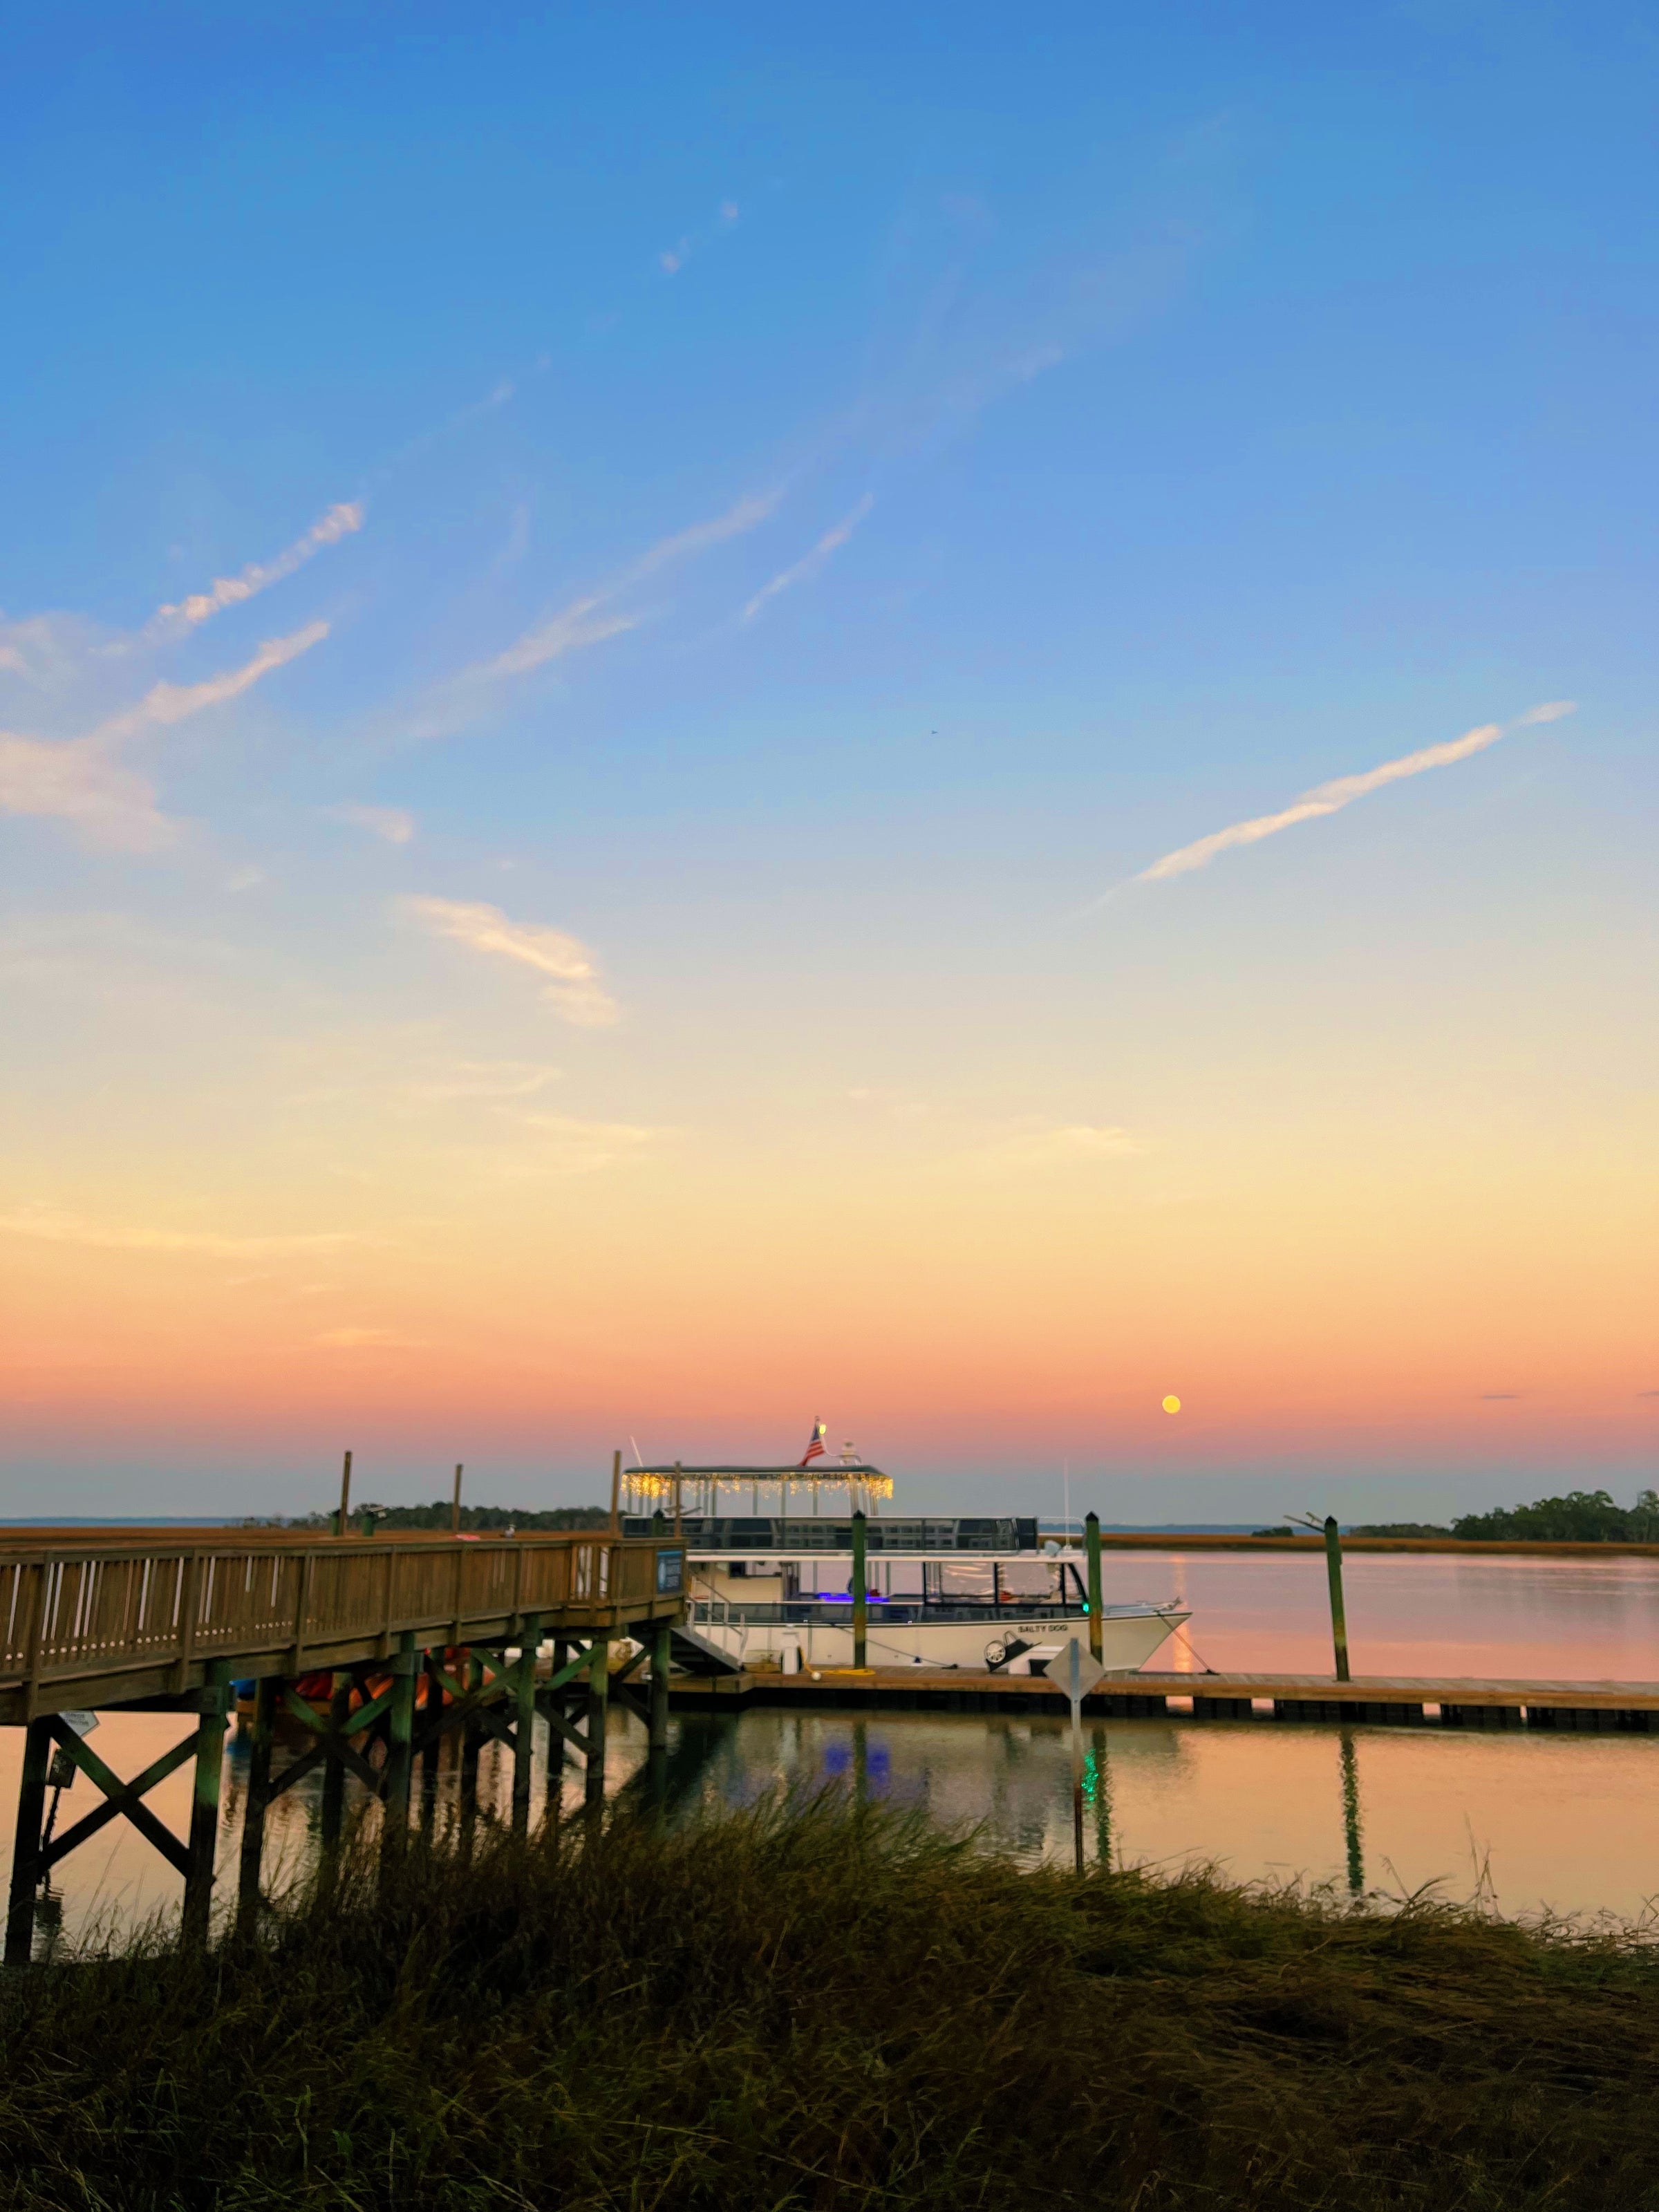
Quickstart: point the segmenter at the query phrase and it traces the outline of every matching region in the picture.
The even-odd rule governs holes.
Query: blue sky
[[[20,1356],[21,1471],[248,1463],[301,1490],[349,1406],[417,1487],[399,1348],[413,1358],[523,1311],[525,1282],[648,1255],[662,1305],[550,1313],[497,1437],[478,1344],[458,1355],[438,1425],[486,1431],[502,1474],[573,1486],[614,1433],[647,1428],[654,1454],[821,1410],[947,1486],[975,1433],[982,1487],[1061,1452],[1123,1486],[1109,1518],[1257,1510],[1261,1467],[1341,1446],[1367,1497],[1422,1508],[1597,1468],[1626,1487],[1651,1455],[1630,1315],[1650,1210],[1651,678],[1657,20],[1651,9],[1433,4],[875,10],[67,7],[13,27],[1,243],[14,340],[0,356],[7,529],[0,551],[0,969],[22,1075],[0,1118],[7,1297],[56,1320]],[[1151,1300],[1168,1313],[1117,1373],[1025,1348],[976,1395],[980,1352],[939,1353],[938,1266],[957,1229],[990,1285],[946,1335],[990,1343],[1062,1246],[1105,1345]],[[561,1163],[508,1209],[540,1235],[498,1276],[471,1241],[494,1204],[408,1115],[435,1097],[478,1096],[510,1150],[523,1097]],[[867,1344],[841,1334],[855,1276],[814,1276],[799,1340],[759,1342],[752,1300],[788,1220],[814,1257],[852,1243],[909,1288]],[[1497,724],[1498,739],[1168,884],[1134,882],[1159,857],[1319,787]],[[1041,1202],[910,1203],[917,1176],[993,1157],[1046,1162]],[[676,1364],[714,1218],[731,1248],[716,1392]],[[307,1237],[307,1285],[272,1279],[233,1341],[215,1335],[228,1264]],[[1216,1425],[1173,1459],[1135,1413],[1190,1364]],[[197,1267],[161,1339],[110,1253]],[[411,1320],[397,1304],[414,1254],[441,1254],[459,1304]],[[1158,1292],[1134,1207],[1199,1210]],[[336,1282],[318,1258],[331,1235],[374,1244],[382,1273]],[[1446,1308],[1444,1285],[1521,1277],[1532,1304]],[[100,1354],[94,1419],[65,1346],[77,1310]],[[1285,1239],[1278,1337],[1246,1259]],[[1529,1409],[1504,1436],[1468,1431],[1463,1401]],[[1399,1265],[1397,1303],[1374,1312],[1355,1285]],[[884,1364],[907,1313],[919,1331],[908,1381]],[[314,1351],[372,1357],[313,1389]],[[396,1060],[401,1105],[363,1087]],[[352,1093],[331,1122],[316,1068]],[[1464,1329],[1468,1375],[1436,1364]]]

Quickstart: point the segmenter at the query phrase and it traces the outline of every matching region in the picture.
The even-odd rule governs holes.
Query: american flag
[[[810,1441],[799,1464],[803,1468],[814,1459],[823,1455],[824,1449],[823,1438],[826,1432],[825,1424],[821,1420],[815,1420]]]

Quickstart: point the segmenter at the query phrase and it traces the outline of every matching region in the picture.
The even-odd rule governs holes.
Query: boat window
[[[1046,1563],[1014,1561],[1003,1564],[1000,1570],[1001,1589],[1009,1595],[1047,1601],[1059,1595],[1060,1576],[1056,1569]]]

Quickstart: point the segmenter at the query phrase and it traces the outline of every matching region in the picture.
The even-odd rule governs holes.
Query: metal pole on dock
[[[1090,1649],[1096,1662],[1102,1662],[1103,1655],[1102,1553],[1099,1516],[1091,1510],[1085,1519],[1085,1543]]]
[[[343,1538],[347,1534],[353,1454],[347,1449],[343,1456],[341,1497],[335,1534],[338,1537]]]
[[[454,1470],[452,1511],[452,1534],[459,1534],[461,1525],[461,1500],[463,1474],[463,1463],[457,1463]]]
[[[867,1624],[866,1546],[866,1517],[861,1509],[852,1516],[852,1607],[854,1668],[862,1668],[866,1665]]]
[[[1350,1680],[1350,1671],[1342,1577],[1342,1562],[1339,1524],[1334,1516],[1327,1516],[1323,1526],[1327,1557],[1336,1680],[1346,1682]]]

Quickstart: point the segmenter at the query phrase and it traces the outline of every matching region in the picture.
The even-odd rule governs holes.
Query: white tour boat
[[[1081,1550],[1040,1540],[1037,1519],[1021,1516],[943,1516],[879,1513],[878,1501],[892,1496],[891,1478],[856,1462],[823,1468],[641,1468],[624,1474],[624,1534],[645,1534],[661,1519],[683,1531],[686,1547],[686,1624],[698,1640],[733,1666],[776,1666],[786,1673],[854,1664],[852,1510],[866,1510],[866,1663],[1027,1674],[1073,1635],[1088,1635],[1086,1563]],[[1189,1614],[1178,1606],[1133,1601],[1103,1602],[1100,1626],[1103,1664],[1110,1673],[1129,1673],[1143,1666]],[[825,1512],[823,1491],[845,1486],[846,1505]],[[797,1488],[811,1490],[811,1510],[791,1510]],[[774,1490],[780,1511],[761,1511],[763,1489]],[[746,1490],[750,1511],[732,1511]]]

